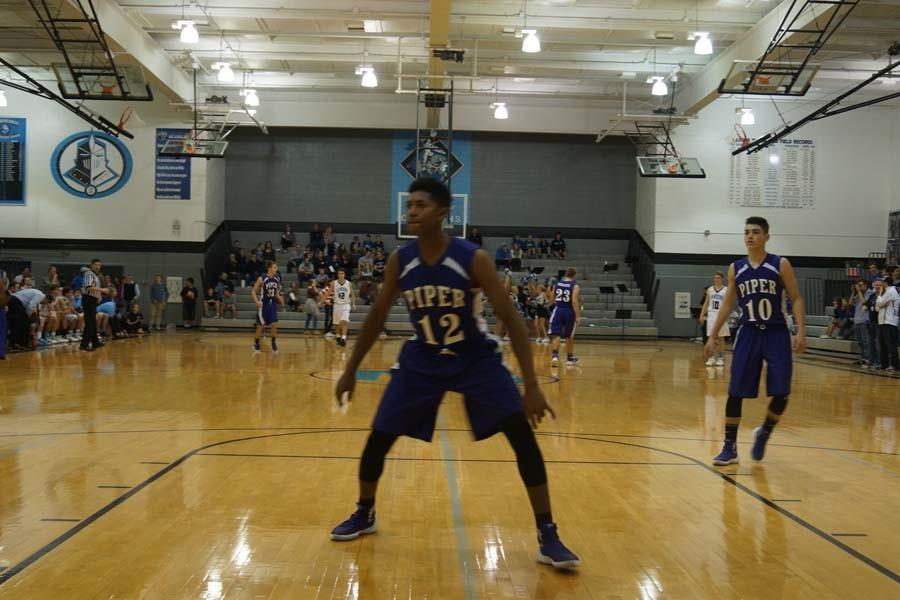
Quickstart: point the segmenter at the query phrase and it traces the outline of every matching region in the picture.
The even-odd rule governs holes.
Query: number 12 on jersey
[[[438,320],[439,326],[443,328],[443,343],[438,342],[431,324],[431,318],[427,315],[418,321],[425,336],[427,344],[437,346],[448,346],[462,341],[466,338],[464,332],[460,331],[461,320],[459,316],[453,313],[447,313],[440,316]]]

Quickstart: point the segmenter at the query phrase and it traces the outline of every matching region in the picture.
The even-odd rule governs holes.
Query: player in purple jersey
[[[743,238],[749,254],[729,266],[727,290],[712,331],[720,331],[737,301],[743,310],[738,332],[735,336],[728,397],[726,407],[725,440],[721,453],[713,459],[713,465],[722,466],[739,462],[736,446],[737,433],[741,418],[743,398],[757,398],[763,361],[767,364],[766,394],[772,397],[764,423],[755,429],[751,456],[756,462],[763,459],[767,442],[787,405],[792,375],[792,352],[803,353],[806,348],[805,306],[790,261],[767,252],[766,244],[769,239],[769,224],[763,217],[749,217],[746,222]],[[798,333],[792,340],[782,307],[782,297],[785,292],[790,296]],[[707,358],[713,355],[715,341],[711,336],[706,345],[704,354]]]
[[[284,302],[281,290],[281,280],[277,272],[277,264],[272,261],[266,261],[266,275],[257,279],[251,291],[251,296],[258,309],[256,319],[257,326],[255,335],[254,348],[255,353],[261,352],[260,340],[267,325],[270,329],[272,353],[278,353],[277,340],[278,306]]]
[[[552,346],[551,366],[559,364],[559,356],[560,338],[565,339],[567,355],[566,366],[575,366],[579,360],[574,354],[574,335],[575,329],[580,323],[580,313],[581,309],[580,296],[580,288],[575,279],[576,272],[574,268],[568,268],[563,279],[558,282],[554,288],[554,307],[551,313],[549,324],[549,330]]]
[[[350,540],[377,530],[374,507],[376,491],[387,453],[401,434],[430,442],[433,433],[438,408],[446,391],[461,392],[474,436],[480,441],[501,431],[508,439],[516,455],[519,472],[525,484],[537,523],[540,562],[559,568],[573,568],[579,565],[579,558],[561,543],[552,516],[546,471],[542,455],[531,427],[536,427],[546,414],[555,415],[537,384],[526,327],[503,288],[490,257],[474,244],[445,234],[442,226],[449,213],[451,198],[446,186],[430,178],[413,181],[407,203],[407,223],[418,238],[391,254],[386,265],[383,288],[367,317],[345,370],[336,386],[337,402],[349,401],[355,388],[357,368],[382,331],[387,316],[397,297],[401,295],[407,306],[416,336],[405,342],[377,412],[360,461],[359,474],[360,493],[356,511],[330,533],[333,540]],[[505,365],[496,339],[486,335],[477,323],[475,298],[481,289],[485,293],[498,317],[506,324],[524,378],[525,392],[521,395]]]

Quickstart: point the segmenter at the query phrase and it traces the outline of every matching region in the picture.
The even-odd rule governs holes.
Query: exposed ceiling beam
[[[793,3],[789,0],[784,0],[778,7],[770,12],[753,27],[717,56],[699,73],[693,76],[687,84],[679,86],[675,104],[682,114],[695,114],[714,100],[718,95],[718,84],[726,77],[735,60],[758,60],[766,51],[770,42],[777,31],[785,15]],[[811,7],[808,21],[802,25],[798,23],[798,27],[804,27],[816,19],[825,16],[834,9],[832,5],[820,4]]]
[[[443,88],[444,81],[442,76],[445,72],[443,61],[433,55],[433,50],[447,48],[449,44],[450,0],[430,0],[429,37],[429,61],[428,72],[430,76],[428,80],[428,88],[439,89]],[[435,130],[439,128],[441,109],[431,107],[427,112],[427,125],[429,129]]]
[[[145,72],[165,88],[167,95],[186,100],[193,100],[192,80],[188,75],[174,64],[169,55],[153,38],[132,22],[123,9],[114,0],[94,0],[93,4],[102,27],[108,39],[130,56],[144,68]]]

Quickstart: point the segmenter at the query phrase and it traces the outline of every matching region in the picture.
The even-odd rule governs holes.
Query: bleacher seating
[[[538,277],[543,278],[556,275],[559,270],[571,267],[576,268],[583,307],[582,324],[577,333],[578,338],[627,337],[658,337],[657,328],[629,269],[622,256],[586,256],[572,258],[566,261],[525,259],[523,269],[543,267],[545,271]],[[253,327],[256,308],[250,296],[250,287],[236,289],[238,313],[238,319],[203,319],[201,325],[206,328],[245,329]],[[412,331],[404,304],[400,300],[391,311],[385,327],[392,333],[404,333]],[[284,331],[303,331],[306,314],[283,309],[279,314],[279,330]],[[364,320],[369,307],[360,303],[355,312],[351,313],[350,330],[357,331]],[[286,258],[279,254],[279,269],[284,277],[286,289],[295,279],[295,274],[287,275]],[[598,290],[600,286],[614,287],[618,284],[624,284],[628,291],[603,294]],[[629,319],[616,319],[616,310],[631,310]],[[604,272],[604,263],[618,263],[618,271]],[[513,273],[513,283],[518,284],[525,271]],[[488,322],[493,329],[495,320],[488,307]],[[318,330],[322,332],[323,318],[319,318]]]

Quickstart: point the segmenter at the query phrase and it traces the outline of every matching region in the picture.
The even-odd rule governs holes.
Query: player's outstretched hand
[[[714,341],[714,337],[710,336],[707,342],[704,347],[703,358],[706,359],[710,357],[714,354],[715,350]]]
[[[805,352],[807,348],[807,344],[805,336],[798,336],[792,336],[792,344],[793,350],[795,354],[801,354]]]
[[[547,401],[542,391],[537,386],[532,388],[526,388],[523,398],[524,411],[527,419],[535,430],[546,414],[553,418],[556,416],[554,411]]]
[[[356,381],[355,373],[346,369],[339,379],[335,388],[335,398],[338,406],[343,406],[345,402],[348,403],[352,400],[352,397],[355,389]]]

